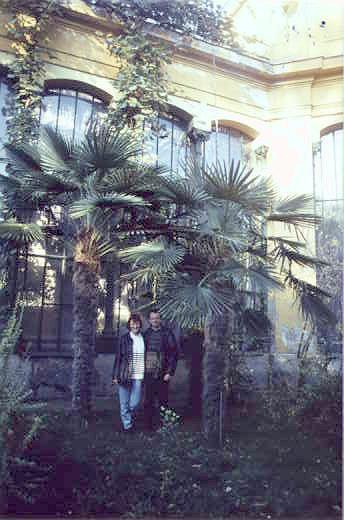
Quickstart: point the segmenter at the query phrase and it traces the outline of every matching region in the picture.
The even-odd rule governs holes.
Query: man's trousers
[[[156,378],[149,376],[145,376],[145,399],[144,403],[145,423],[148,428],[153,428],[156,424],[160,424],[160,407],[162,406],[166,408],[168,407],[168,392],[169,384],[168,382],[164,382],[162,378]]]

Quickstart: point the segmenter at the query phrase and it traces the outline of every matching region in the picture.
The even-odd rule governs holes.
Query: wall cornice
[[[303,78],[320,78],[340,75],[343,71],[343,56],[339,55],[331,56],[308,57],[275,62],[262,57],[250,55],[239,50],[217,46],[198,39],[191,39],[170,31],[165,31],[153,26],[150,31],[153,37],[162,40],[175,46],[176,61],[192,62],[210,70],[214,70],[214,61],[217,71],[225,74],[229,72],[239,75],[247,80],[252,80],[269,86],[280,82]],[[93,33],[97,31],[119,33],[119,25],[95,14],[90,14],[65,8],[66,18],[62,19],[64,23],[72,22],[74,26],[80,26],[80,30]]]

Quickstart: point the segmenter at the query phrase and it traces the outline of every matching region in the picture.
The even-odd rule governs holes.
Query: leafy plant
[[[307,196],[297,196],[279,200],[269,179],[260,179],[239,162],[228,165],[219,163],[202,168],[192,161],[186,164],[185,173],[187,183],[198,203],[187,226],[170,235],[163,248],[157,249],[155,243],[145,245],[145,253],[140,245],[122,253],[122,258],[133,265],[132,278],[152,285],[152,292],[160,307],[160,312],[165,319],[178,322],[184,328],[193,327],[204,328],[205,346],[204,364],[203,413],[205,427],[216,439],[219,422],[220,397],[223,392],[224,376],[224,347],[230,343],[236,321],[240,318],[244,318],[258,329],[262,326],[261,320],[253,320],[252,313],[257,299],[269,290],[279,290],[286,286],[292,288],[305,318],[313,323],[320,317],[330,319],[331,314],[326,305],[326,299],[329,295],[315,286],[300,279],[293,274],[294,265],[315,267],[322,262],[302,252],[305,245],[302,233],[303,227],[314,226],[320,220],[310,211],[312,199]],[[277,221],[296,232],[297,240],[292,241],[283,237],[267,235],[264,230],[268,223]],[[162,261],[167,267],[167,258],[169,267],[161,272]],[[181,198],[181,194],[176,192],[176,205]]]
[[[6,29],[9,36],[13,41],[11,46],[15,54],[15,59],[9,68],[8,77],[11,81],[11,95],[8,102],[7,115],[7,122],[8,140],[13,143],[23,142],[28,139],[37,138],[39,130],[39,110],[41,102],[45,72],[42,43],[47,35],[46,31],[54,17],[61,12],[58,0],[43,0],[26,2],[22,0],[1,0],[0,7],[12,14],[12,18],[6,25]]]
[[[48,468],[40,466],[29,458],[28,449],[33,441],[40,433],[44,425],[44,417],[34,411],[41,409],[40,405],[34,405],[27,403],[31,393],[27,388],[25,381],[25,375],[20,368],[14,369],[11,365],[11,358],[21,333],[22,310],[18,306],[9,313],[2,309],[1,317],[2,331],[0,341],[0,511],[6,514],[8,505],[8,496],[13,495],[27,502],[33,502],[35,498],[35,493],[46,478]]]
[[[171,63],[171,52],[167,46],[154,40],[148,36],[143,29],[137,22],[133,23],[118,37],[110,33],[106,35],[106,43],[110,53],[118,59],[119,65],[119,71],[114,81],[114,85],[118,90],[119,96],[108,112],[108,119],[117,126],[126,126],[136,128],[142,132],[144,123],[148,125],[152,124],[158,113],[166,110],[168,96],[171,91],[165,69],[166,65]]]
[[[111,17],[115,17],[125,25],[132,23],[152,23],[163,29],[171,30],[192,37],[197,37],[216,44],[233,44],[233,34],[231,30],[231,25],[229,20],[225,20],[225,16],[222,8],[215,5],[212,0],[177,0],[173,2],[166,2],[163,0],[117,0],[113,1],[105,0],[88,0],[89,4],[99,12],[104,13]]]

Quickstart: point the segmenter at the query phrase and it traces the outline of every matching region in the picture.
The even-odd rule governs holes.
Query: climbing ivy
[[[10,142],[17,143],[36,137],[39,126],[39,109],[43,92],[43,85],[45,73],[45,66],[43,52],[48,52],[41,47],[46,37],[46,30],[54,16],[60,13],[57,0],[0,0],[0,7],[12,15],[6,26],[7,32],[12,41],[11,47],[15,55],[15,59],[9,67],[8,76],[12,84],[11,95],[9,102],[7,121],[8,138]]]
[[[233,36],[231,28],[231,21],[225,18],[224,12],[222,8],[215,5],[212,0],[175,0],[171,2],[164,0],[86,0],[98,13],[108,15],[113,19],[117,19],[126,25],[135,22],[145,23],[149,22],[162,28],[167,29],[187,35],[200,38],[206,41],[221,45],[231,45],[233,42]]]
[[[152,41],[143,31],[138,29],[137,23],[132,23],[129,30],[126,30],[119,38],[108,33],[106,40],[110,53],[118,58],[119,71],[114,81],[115,86],[119,92],[119,96],[113,108],[110,108],[108,117],[116,124],[120,126],[127,126],[133,128],[143,128],[143,121],[152,121],[158,113],[164,110],[170,91],[164,67],[171,62],[171,50],[165,45]]]
[[[211,0],[191,0],[170,2],[146,0],[133,0],[129,1],[115,0],[86,0],[96,12],[122,24],[122,31],[119,36],[112,33],[105,35],[105,40],[110,53],[118,59],[119,71],[114,83],[119,94],[114,107],[109,109],[109,119],[117,126],[128,126],[132,128],[143,128],[142,121],[150,122],[154,120],[159,112],[164,111],[168,97],[171,92],[166,72],[166,65],[171,64],[172,48],[160,42],[149,33],[152,27],[158,27],[176,32],[185,37],[198,37],[217,44],[233,43],[230,21],[226,20],[226,26],[230,29],[225,33],[224,26],[225,19],[222,10],[214,5]]]

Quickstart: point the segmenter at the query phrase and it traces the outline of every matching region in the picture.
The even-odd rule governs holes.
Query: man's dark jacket
[[[161,377],[168,373],[172,376],[174,375],[176,369],[178,358],[178,346],[175,337],[173,333],[169,328],[161,326],[160,330],[161,330],[162,339],[161,344],[161,354],[162,358],[161,363],[162,363],[161,370]],[[150,326],[143,334],[145,342],[146,347],[146,351],[150,351],[150,341],[153,330]]]

